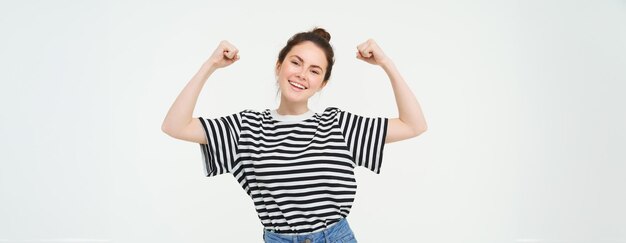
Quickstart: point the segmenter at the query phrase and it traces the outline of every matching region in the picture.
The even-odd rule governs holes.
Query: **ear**
[[[278,76],[279,71],[281,66],[280,62],[277,61],[276,63],[275,72],[275,76]]]

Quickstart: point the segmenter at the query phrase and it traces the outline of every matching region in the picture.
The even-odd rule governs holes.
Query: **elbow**
[[[167,133],[166,131],[166,127],[165,124],[162,124],[161,129],[162,132]]]
[[[165,124],[167,123],[163,123],[161,127],[161,131],[168,135],[172,136],[171,128],[170,127]]]
[[[425,124],[420,126],[419,126],[413,129],[414,130],[413,137],[416,137],[420,135],[426,131],[427,131],[427,125]]]

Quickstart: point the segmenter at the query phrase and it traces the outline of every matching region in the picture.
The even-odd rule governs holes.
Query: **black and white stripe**
[[[214,176],[225,173],[231,173],[252,199],[261,222],[267,229],[282,233],[308,233],[320,230],[348,215],[351,209],[357,187],[353,172],[354,166],[362,166],[376,173],[380,171],[388,122],[387,118],[362,117],[330,106],[321,114],[316,113],[312,116],[301,121],[280,121],[273,118],[269,109],[259,112],[252,110],[245,110],[228,116],[212,119],[199,118],[205,130],[208,144],[200,144],[206,176]]]

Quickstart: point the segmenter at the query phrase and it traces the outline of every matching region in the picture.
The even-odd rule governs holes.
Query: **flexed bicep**
[[[385,143],[390,143],[405,140],[419,135],[424,131],[416,131],[408,125],[403,122],[398,118],[389,119],[388,128]]]
[[[194,117],[189,124],[182,129],[178,130],[175,134],[171,132],[167,134],[174,138],[186,141],[203,144],[207,144],[207,141],[205,131],[198,117]]]

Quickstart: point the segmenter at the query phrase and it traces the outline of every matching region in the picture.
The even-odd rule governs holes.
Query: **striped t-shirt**
[[[230,172],[252,199],[259,218],[266,229],[281,233],[308,233],[320,230],[348,216],[353,203],[357,187],[353,172],[354,166],[362,166],[378,174],[380,171],[388,123],[388,118],[378,117],[365,117],[353,114],[335,107],[327,107],[321,115],[310,111],[302,115],[294,116],[281,116],[274,110],[267,109],[260,112],[249,109],[227,116],[211,119],[199,117],[205,131],[208,144],[200,144],[206,177]]]

